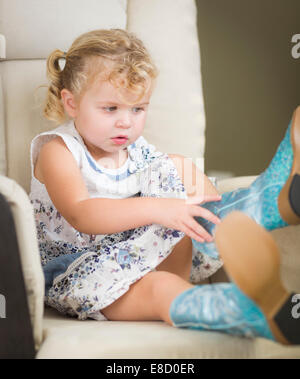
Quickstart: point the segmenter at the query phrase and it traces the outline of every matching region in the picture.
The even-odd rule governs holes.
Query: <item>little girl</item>
[[[159,152],[142,137],[143,130],[157,71],[143,43],[133,35],[122,29],[90,31],[76,39],[67,53],[56,50],[48,57],[47,66],[50,83],[44,115],[60,125],[56,129],[37,135],[31,145],[32,179],[30,197],[35,213],[40,252],[45,278],[45,300],[47,304],[68,315],[99,320],[163,320],[171,325],[201,329],[211,329],[250,337],[262,336],[285,343],[297,343],[273,321],[282,304],[288,301],[290,296],[280,283],[275,283],[282,290],[275,298],[272,313],[264,307],[264,301],[255,303],[250,299],[254,295],[246,288],[230,283],[197,286],[193,285],[215,272],[223,264],[219,257],[201,253],[201,247],[214,245],[212,236],[201,224],[220,224],[220,218],[207,209],[208,202],[223,209],[223,201],[205,175],[200,175],[203,197],[185,187],[185,175],[180,170],[184,157]],[[227,261],[228,252],[219,243],[218,247],[232,278],[236,278],[235,271]],[[277,260],[277,250],[273,245],[265,254],[271,253],[270,266]],[[249,219],[238,221],[239,227],[252,228]],[[241,247],[231,238],[232,250],[236,252]],[[194,178],[200,174],[193,165],[190,175]],[[271,236],[257,231],[263,242]],[[236,229],[235,221],[229,220],[223,228],[229,223]],[[267,279],[270,287],[275,286],[273,279]],[[60,68],[60,60],[65,60],[64,68]],[[218,232],[222,236],[222,224]],[[199,206],[206,201],[206,207]],[[254,264],[261,264],[256,258]]]

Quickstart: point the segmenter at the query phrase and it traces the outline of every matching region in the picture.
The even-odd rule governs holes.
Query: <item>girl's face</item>
[[[119,152],[134,142],[142,133],[144,128],[148,106],[151,95],[151,91],[145,95],[141,101],[133,105],[128,105],[120,98],[119,93],[115,87],[107,81],[99,81],[86,91],[77,104],[72,94],[67,90],[62,90],[62,98],[66,109],[70,116],[73,117],[77,131],[79,132],[91,154],[98,159],[105,157],[109,157],[113,158],[118,156]],[[130,101],[134,96],[125,90],[122,94],[124,98]],[[125,136],[127,139],[114,139],[119,136]],[[72,103],[73,107],[70,111],[69,107]],[[69,96],[73,97],[68,99]]]

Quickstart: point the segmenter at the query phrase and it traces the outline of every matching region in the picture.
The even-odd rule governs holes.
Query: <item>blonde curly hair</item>
[[[44,116],[48,119],[54,121],[58,124],[63,123],[67,118],[61,98],[61,92],[64,88],[73,93],[76,99],[80,100],[84,93],[97,78],[107,80],[115,86],[118,90],[125,89],[136,95],[136,101],[138,102],[152,86],[154,80],[158,74],[157,69],[143,43],[133,34],[121,29],[111,29],[109,30],[97,30],[86,33],[77,38],[73,43],[67,53],[60,50],[56,50],[51,53],[47,60],[47,76],[50,82],[48,89],[45,107],[44,108]],[[61,59],[65,59],[65,66],[61,70],[59,62]]]

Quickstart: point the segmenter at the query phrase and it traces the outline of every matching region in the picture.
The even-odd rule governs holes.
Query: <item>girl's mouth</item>
[[[116,138],[112,138],[112,141],[116,144],[121,145],[127,142],[128,140],[128,138],[124,137],[114,137]]]

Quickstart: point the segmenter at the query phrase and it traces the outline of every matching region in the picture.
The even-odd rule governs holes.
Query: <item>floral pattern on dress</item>
[[[143,137],[140,137],[138,143],[132,144],[128,150],[129,155],[131,159],[129,166],[129,173],[133,173],[144,170],[151,163],[155,160],[163,155],[163,153],[156,151],[155,147],[147,142]]]
[[[219,258],[220,259],[215,259],[199,251],[193,246],[192,253],[192,267],[190,275],[190,283],[197,284],[211,276],[219,270],[223,265],[223,261]]]

